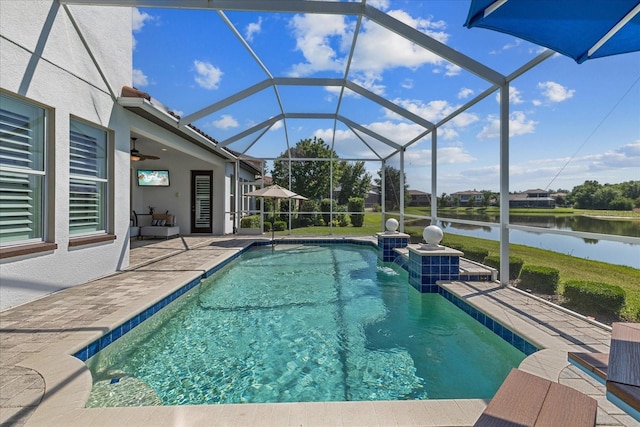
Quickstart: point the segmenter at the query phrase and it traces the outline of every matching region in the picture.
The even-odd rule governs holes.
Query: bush
[[[381,212],[381,205],[377,203],[375,203],[372,207],[372,211],[375,212]]]
[[[341,227],[345,227],[349,225],[349,219],[346,206],[342,205],[338,205],[334,210],[334,222],[335,222]]]
[[[626,301],[625,292],[621,287],[600,282],[572,280],[564,283],[564,295],[569,301],[567,305],[571,308],[583,314],[605,314],[617,316],[624,307]]]
[[[362,227],[364,222],[364,198],[353,197],[348,199],[348,212],[362,212],[362,214],[358,214],[352,213],[350,215],[351,222],[354,227]]]
[[[274,227],[274,231],[285,231],[287,228],[287,223],[284,221],[276,221],[273,226]]]
[[[329,224],[331,220],[330,216],[330,212],[332,209],[335,214],[336,210],[336,204],[335,200],[326,198],[321,201],[321,202],[320,206],[322,214],[321,215],[323,219],[325,224]]]
[[[517,257],[509,257],[509,280],[513,280],[517,279],[520,273],[523,266],[524,262],[521,258]],[[496,255],[486,256],[482,262],[486,265],[493,268],[497,269],[499,272],[500,266],[500,257]]]
[[[307,227],[312,225],[316,222],[317,214],[313,213],[318,211],[318,205],[316,201],[312,200],[304,200],[301,204],[298,216],[300,220],[299,224],[302,227]]]
[[[482,248],[474,247],[464,247],[463,249],[464,257],[473,261],[482,263],[488,255],[488,250]]]
[[[266,232],[270,232],[272,228],[272,223],[270,222],[265,221],[263,225],[263,231]]]
[[[241,224],[241,228],[260,228],[260,216],[258,215],[250,215],[252,216],[247,216],[241,219],[240,226]]]
[[[557,293],[559,281],[559,270],[550,267],[525,265],[523,266],[519,276],[520,282],[520,288],[529,289],[534,292],[551,295]]]

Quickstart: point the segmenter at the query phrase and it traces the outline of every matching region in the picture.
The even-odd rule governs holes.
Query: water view
[[[583,232],[631,237],[640,239],[640,221],[634,220],[621,220],[603,219],[581,216],[564,216],[542,215],[531,216],[511,215],[510,224],[541,228],[539,232],[519,230],[510,230],[510,243],[519,244],[557,252],[577,257],[636,268],[640,268],[640,243],[628,243],[610,240],[585,238],[547,233],[546,230],[559,230]],[[448,221],[439,221],[438,225],[447,233],[499,241],[498,216],[485,214],[455,214],[448,212],[440,216],[457,219],[495,223],[497,226],[486,226],[456,223]],[[407,220],[407,225],[423,227],[430,224],[430,220]]]

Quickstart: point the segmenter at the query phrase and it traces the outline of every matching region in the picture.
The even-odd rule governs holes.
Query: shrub
[[[287,229],[287,223],[284,221],[276,221],[273,226],[274,227],[274,231],[283,231]]]
[[[352,213],[350,215],[351,222],[354,227],[362,227],[364,222],[364,198],[353,197],[348,199],[348,212],[362,212],[362,214],[358,214]]]
[[[517,257],[509,257],[509,280],[513,280],[517,279],[520,273],[523,266],[524,262],[521,258]],[[486,265],[493,268],[497,269],[499,272],[500,266],[500,257],[496,255],[486,256],[482,262]]]
[[[483,262],[488,255],[488,250],[482,248],[474,247],[463,247],[464,257],[473,261],[479,262]]]
[[[263,231],[266,232],[270,232],[272,228],[272,223],[270,222],[265,221],[263,225]]]
[[[381,212],[381,205],[377,203],[375,203],[372,207],[372,211],[375,212]]]
[[[247,216],[241,219],[241,228],[259,228],[260,226],[260,216],[258,215],[250,215],[252,216]]]
[[[313,225],[313,220],[310,218],[305,217],[301,217],[299,218],[298,219],[298,226],[301,227],[309,227]]]
[[[325,224],[329,224],[331,220],[330,216],[330,212],[332,209],[335,214],[336,208],[336,204],[335,200],[326,198],[321,201],[321,202],[320,206],[322,214],[321,215],[323,219]]]
[[[349,220],[346,206],[342,205],[338,205],[334,210],[334,222],[336,222],[340,227],[344,227],[349,225]]]
[[[600,282],[573,280],[564,283],[564,295],[569,301],[568,306],[583,314],[601,314],[618,315],[626,303],[625,292],[621,287]]]
[[[534,292],[551,295],[557,293],[559,281],[559,270],[550,267],[525,265],[523,266],[519,276],[520,282],[520,287],[526,289],[530,289]]]
[[[304,200],[301,204],[299,212],[299,217],[300,221],[299,223],[301,227],[307,227],[314,224],[316,220],[317,214],[312,212],[317,212],[318,208],[317,202],[313,200]]]

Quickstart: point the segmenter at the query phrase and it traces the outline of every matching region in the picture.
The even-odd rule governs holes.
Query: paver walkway
[[[128,270],[54,294],[30,303],[0,312],[0,426],[45,425],[49,426],[104,425],[152,426],[157,425],[372,425],[386,426],[397,425],[472,425],[486,406],[486,401],[478,399],[459,400],[381,402],[345,402],[126,408],[83,408],[91,386],[91,376],[80,361],[68,355],[149,306],[254,241],[255,237],[187,237],[163,241],[133,241]],[[567,362],[567,351],[608,351],[610,331],[517,291],[500,287],[490,282],[452,282],[444,286],[501,323],[545,348],[526,359],[519,368],[573,387],[597,399],[599,403],[597,424],[603,426],[635,426],[637,422],[606,400],[603,386]]]

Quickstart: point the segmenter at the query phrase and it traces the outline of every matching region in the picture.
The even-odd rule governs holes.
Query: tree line
[[[377,188],[381,188],[384,174],[385,194],[385,211],[398,210],[403,196],[406,206],[410,200],[406,175],[404,189],[400,192],[400,183],[401,171],[389,165],[377,172],[378,177],[372,180],[372,176],[366,170],[364,161],[349,162],[340,159],[336,152],[320,138],[302,139],[293,147],[278,156],[271,171],[273,182],[318,203],[330,197],[332,184],[338,194],[336,200],[338,206],[346,206],[351,198],[366,198],[374,182]],[[570,190],[560,189],[548,193],[557,195],[555,201],[557,206],[571,206],[581,209],[631,210],[640,207],[640,181],[629,181],[617,184],[601,184],[593,180],[588,180]],[[484,206],[497,205],[499,201],[499,193],[488,190],[481,190],[482,198],[473,201],[472,206]],[[459,205],[456,195],[443,194],[437,199],[439,207],[455,206]],[[289,158],[298,160],[289,162]]]

